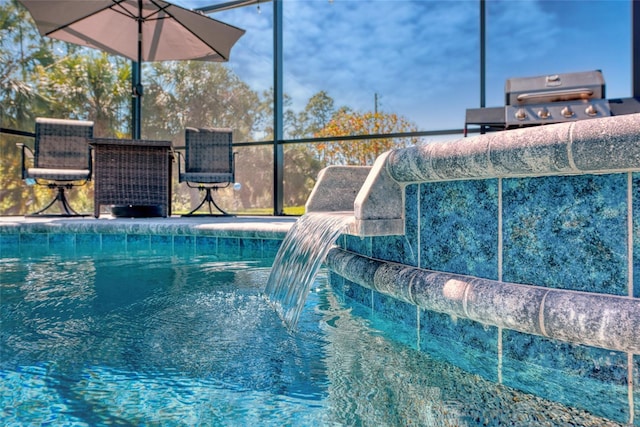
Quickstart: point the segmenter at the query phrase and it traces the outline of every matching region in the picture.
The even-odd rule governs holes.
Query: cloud
[[[372,110],[374,94],[378,94],[382,106],[410,118],[422,128],[462,127],[465,108],[477,106],[479,97],[479,1],[459,0],[292,0],[283,2],[284,90],[292,99],[294,109],[301,110],[315,93],[325,89],[338,106],[345,105],[362,110]],[[610,11],[614,2],[550,2],[535,0],[493,0],[487,3],[487,92],[491,100],[502,105],[504,81],[508,77],[541,74],[554,67],[561,68],[553,72],[573,71],[594,63],[576,53],[593,27],[586,28],[580,23],[588,19],[593,20],[598,8]],[[222,12],[211,16],[248,30],[232,52],[230,67],[255,90],[261,91],[273,87],[273,24],[272,3],[264,3],[259,14],[256,6]],[[605,58],[606,47],[591,55],[601,55],[606,64],[614,60]],[[618,18],[623,11],[606,12]],[[197,0],[207,4],[211,0]]]

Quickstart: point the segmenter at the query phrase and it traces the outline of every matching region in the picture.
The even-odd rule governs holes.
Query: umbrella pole
[[[137,62],[132,62],[132,121],[132,139],[141,139],[141,119],[142,101],[143,89],[141,81],[142,55],[142,27],[143,23],[142,6],[142,0],[138,0],[138,37]]]
[[[141,72],[141,63],[132,61],[132,139],[141,139],[141,119],[142,95]]]

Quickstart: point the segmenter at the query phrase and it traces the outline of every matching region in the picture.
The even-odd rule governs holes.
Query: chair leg
[[[70,205],[66,197],[65,188],[71,189],[74,186],[70,185],[56,185],[52,184],[48,186],[51,188],[57,188],[56,197],[47,205],[43,208],[27,216],[37,216],[41,215],[50,208],[57,202],[64,213],[60,214],[62,216],[86,216],[80,214],[73,209]]]
[[[225,216],[231,216],[227,212],[220,208],[215,202],[212,196],[212,191],[217,189],[214,187],[204,187],[200,189],[204,189],[206,191],[205,196],[199,205],[194,209],[188,213],[182,216],[186,216],[203,215],[194,213],[199,210],[206,202],[208,207],[209,215],[213,215],[211,204],[212,205]]]

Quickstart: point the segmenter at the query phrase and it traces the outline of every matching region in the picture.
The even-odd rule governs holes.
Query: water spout
[[[351,213],[309,213],[302,216],[292,227],[286,236],[277,254],[265,289],[265,293],[274,305],[278,313],[289,328],[295,328],[313,282],[328,252],[340,235],[354,221]]]

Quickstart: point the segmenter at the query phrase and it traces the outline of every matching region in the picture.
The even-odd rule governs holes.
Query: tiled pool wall
[[[464,180],[410,184],[405,187],[405,235],[366,237],[342,235],[337,244],[343,249],[366,257],[425,269],[478,277],[491,280],[640,298],[640,173],[625,172],[598,175],[550,176],[524,178]],[[640,425],[640,356],[624,352],[569,343],[487,325],[466,319],[423,309],[359,285],[331,271],[330,278],[333,287],[349,301],[367,306],[378,315],[392,319],[400,325],[397,334],[410,337],[413,346],[496,382],[563,403],[577,406],[619,422]]]
[[[234,257],[274,258],[284,237],[284,233],[253,233],[249,231],[222,231],[218,230],[200,231],[187,226],[173,226],[169,224],[162,227],[156,227],[137,224],[127,226],[117,225],[75,225],[71,222],[63,226],[53,226],[46,224],[5,225],[0,227],[0,256],[14,256],[26,253],[33,255],[56,253],[75,254],[115,253],[130,254],[148,253],[152,254],[189,256],[208,255],[222,255]]]

